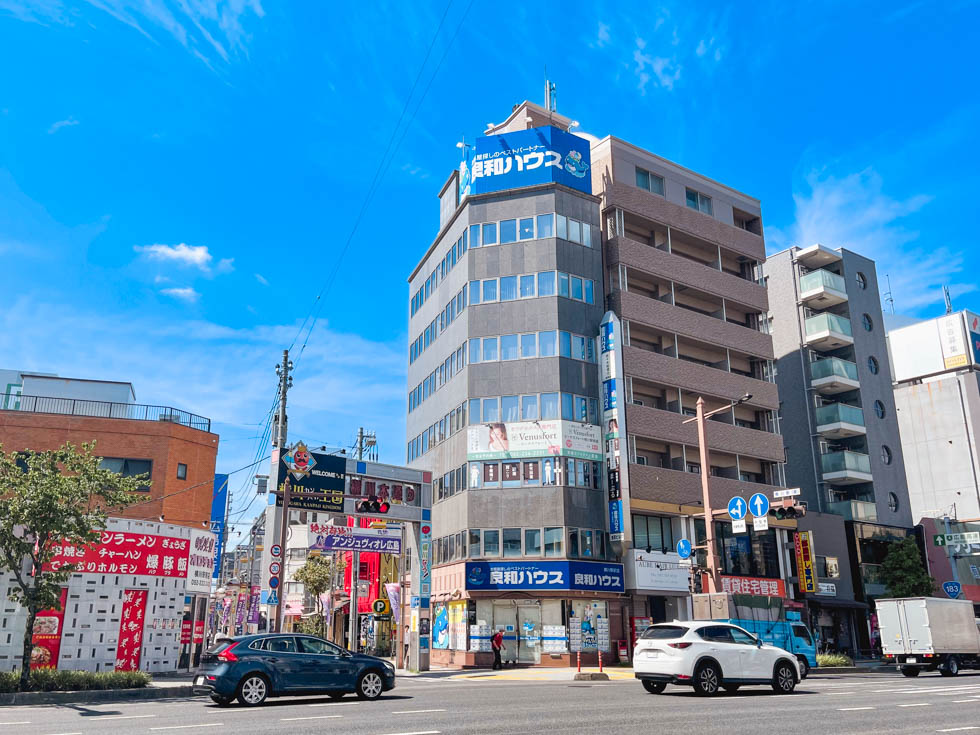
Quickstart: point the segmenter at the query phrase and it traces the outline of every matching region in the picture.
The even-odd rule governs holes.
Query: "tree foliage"
[[[302,567],[293,574],[293,579],[303,584],[306,592],[314,599],[315,612],[310,621],[311,627],[310,633],[324,637],[326,633],[326,623],[323,604],[321,596],[331,588],[334,569],[330,559],[322,556],[309,557]]]
[[[101,458],[92,453],[96,444],[83,444],[80,450],[68,442],[59,450],[36,452],[32,450],[6,453],[0,445],[0,569],[13,574],[15,581],[9,597],[26,608],[28,615],[24,636],[24,654],[20,683],[21,691],[29,688],[30,661],[33,624],[38,612],[59,606],[62,587],[75,570],[74,565],[66,565],[55,571],[46,568],[58,547],[65,543],[80,547],[95,543],[106,524],[107,512],[125,507],[137,499],[136,490],[149,484],[149,476],[125,477],[100,467]]]
[[[897,597],[930,596],[934,594],[936,583],[926,570],[917,543],[913,537],[908,537],[891,546],[882,564],[882,578],[890,596]]]

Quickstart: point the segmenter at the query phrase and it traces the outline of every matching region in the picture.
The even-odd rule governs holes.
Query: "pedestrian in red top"
[[[503,632],[499,630],[494,633],[491,639],[491,643],[494,659],[492,670],[502,669],[501,654],[503,643]]]

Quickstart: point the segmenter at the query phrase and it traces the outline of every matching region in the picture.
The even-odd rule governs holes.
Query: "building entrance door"
[[[494,603],[493,608],[493,632],[500,630],[503,634],[503,645],[501,656],[502,662],[516,662],[518,658],[518,636],[517,611],[512,602],[508,601],[500,604]]]
[[[533,605],[521,605],[517,609],[519,632],[518,662],[523,663],[536,664],[540,663],[541,643],[541,609],[539,604]]]

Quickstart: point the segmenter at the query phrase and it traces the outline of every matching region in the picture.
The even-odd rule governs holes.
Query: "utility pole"
[[[287,445],[287,419],[286,410],[288,389],[292,386],[292,378],[290,374],[293,368],[293,364],[289,357],[289,352],[287,348],[283,353],[282,363],[276,366],[276,373],[279,378],[279,409],[277,419],[277,428],[275,445],[279,450],[280,458]],[[282,496],[282,510],[278,516],[279,526],[279,544],[281,551],[281,573],[280,580],[285,579],[287,571],[287,559],[288,555],[286,546],[289,522],[290,482],[288,474],[284,484]],[[282,632],[282,625],[285,602],[284,594],[285,584],[281,585],[279,603],[276,607],[274,632]],[[278,476],[278,467],[269,476],[275,483]]]
[[[349,650],[356,653],[358,649],[359,635],[358,596],[359,568],[359,554],[358,550],[352,550],[350,610],[349,621]],[[363,427],[359,427],[358,432],[355,454],[358,461],[362,461],[364,456],[364,446],[365,436]],[[357,522],[355,517],[354,522]]]

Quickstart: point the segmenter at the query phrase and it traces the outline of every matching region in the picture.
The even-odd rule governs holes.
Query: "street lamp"
[[[709,482],[710,467],[709,460],[709,453],[706,437],[706,420],[716,414],[729,410],[751,399],[753,394],[746,393],[742,397],[726,406],[721,407],[705,413],[703,397],[699,396],[697,400],[695,417],[685,420],[683,424],[697,422],[701,469],[701,480],[705,521],[706,541],[706,560],[709,576],[709,592],[717,592],[721,590],[716,546],[714,541],[713,514],[710,501]]]

